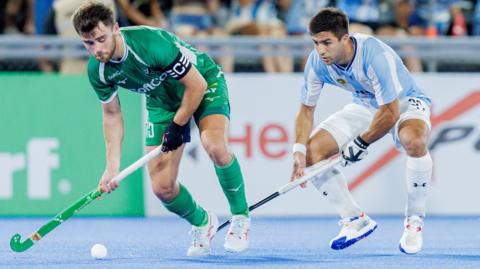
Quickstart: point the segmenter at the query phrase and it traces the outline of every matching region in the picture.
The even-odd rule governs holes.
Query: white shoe
[[[399,247],[400,251],[407,254],[413,254],[417,253],[422,249],[423,241],[422,235],[423,229],[423,218],[416,216],[410,216],[405,219],[404,223],[405,227],[404,232],[400,240]]]
[[[187,256],[205,256],[210,254],[210,245],[211,241],[215,234],[217,230],[218,224],[218,219],[216,215],[210,212],[207,212],[208,216],[208,223],[204,226],[200,227],[192,226],[190,233],[192,237],[192,242],[187,252]]]
[[[239,252],[243,251],[248,248],[249,244],[249,240],[250,224],[251,223],[250,218],[243,215],[233,215],[230,226],[225,238],[224,249],[230,252]]]
[[[330,247],[333,249],[338,250],[346,248],[360,240],[366,237],[374,231],[377,227],[376,222],[369,218],[366,214],[362,213],[360,216],[351,218],[345,218],[339,221],[339,223],[342,227],[341,231],[337,236],[330,241]]]

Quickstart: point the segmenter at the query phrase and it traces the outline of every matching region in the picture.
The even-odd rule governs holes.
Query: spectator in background
[[[183,39],[190,37],[206,38],[210,36],[225,36],[226,34],[219,26],[215,24],[216,19],[215,14],[219,14],[221,10],[220,1],[218,0],[172,0],[173,5],[169,16],[170,30]],[[233,57],[224,56],[217,59],[224,72],[233,72]],[[210,53],[206,47],[197,47],[197,49]],[[225,50],[229,48],[221,48]]]
[[[472,35],[478,36],[479,34],[480,36],[480,1],[477,1],[474,11],[472,25]]]
[[[284,26],[277,16],[277,11],[273,0],[233,0],[231,8],[231,14],[226,27],[227,32],[234,35],[252,35],[266,37],[273,37],[275,38],[286,37],[286,31]],[[293,68],[293,58],[289,56],[278,56],[274,57],[268,56],[262,57],[262,64],[265,71],[270,73],[281,72],[292,72]],[[286,49],[281,47],[276,49],[269,46],[263,46],[262,51],[281,51]]]
[[[333,4],[331,0],[278,0],[279,5],[283,10],[287,10],[285,20],[286,28],[288,35],[303,35],[308,34],[307,26],[311,18],[322,8],[329,6]]]
[[[119,22],[122,26],[133,25],[144,25],[156,27],[167,28],[167,23],[166,18],[163,13],[160,5],[157,0],[116,0],[118,7],[119,18]]]
[[[428,0],[416,0],[414,1],[415,6],[414,13],[426,24],[423,26],[428,27],[429,31],[426,35],[450,35],[461,36],[466,34],[466,28],[465,19],[460,9],[461,5],[471,1],[445,0],[438,0],[434,1]],[[453,24],[458,27],[452,28]]]
[[[170,29],[181,37],[190,36],[206,36],[215,31],[215,26],[213,20],[213,15],[220,9],[220,4],[218,0],[172,0],[173,4],[169,20],[171,25]]]
[[[372,35],[377,28],[379,24],[378,23],[380,19],[380,10],[379,8],[380,4],[380,0],[337,0],[336,7],[342,10],[346,13],[350,20],[350,31],[353,32],[362,33]]]
[[[401,37],[414,36],[424,36],[425,30],[426,22],[415,13],[415,7],[413,2],[409,0],[391,0],[383,3],[383,4],[388,6],[388,9],[393,11],[388,19],[384,16],[384,24],[377,27],[376,34],[378,37],[387,36]],[[423,72],[423,67],[421,61],[417,57],[409,56],[402,59],[404,63],[410,72]],[[401,47],[400,50],[407,51],[411,51],[415,48],[409,47]]]
[[[44,23],[53,3],[54,0],[38,0],[34,1],[34,20],[35,24],[36,34],[40,35],[44,34]]]
[[[85,1],[83,0],[54,0],[53,4],[50,11],[46,17],[46,19],[43,32],[48,35],[57,35],[60,37],[77,37],[77,34],[74,28],[71,17],[75,10]],[[65,57],[59,61],[59,72],[65,74],[81,74],[85,73],[87,61],[87,59],[82,59]],[[55,64],[45,59],[39,59],[39,67],[42,72],[51,72],[55,70]],[[95,0],[109,6],[113,10],[115,10],[115,0]]]
[[[4,16],[3,21],[3,33],[8,34],[34,34],[35,32],[34,13],[33,0],[5,0],[7,1],[2,1],[5,6]]]
[[[329,0],[278,0],[279,9],[283,11],[287,34],[290,36],[308,36],[308,24],[311,18],[322,8],[333,5],[333,1]],[[303,71],[308,55],[305,55],[302,60],[300,67]],[[305,48],[305,52],[311,50],[311,45]]]

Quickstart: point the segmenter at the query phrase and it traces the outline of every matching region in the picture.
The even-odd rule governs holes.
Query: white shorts
[[[319,129],[324,129],[332,135],[336,141],[340,151],[345,147],[347,143],[363,132],[368,129],[375,114],[376,110],[367,108],[358,104],[353,103],[347,105],[341,110],[331,115],[317,126],[312,134],[316,133]],[[408,97],[400,101],[400,117],[393,128],[390,131],[396,147],[399,150],[404,151],[398,135],[398,128],[403,121],[410,119],[419,119],[425,122],[428,128],[431,129],[430,116],[430,108],[423,100],[413,97]]]

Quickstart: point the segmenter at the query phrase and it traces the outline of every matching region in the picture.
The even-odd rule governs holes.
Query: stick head
[[[33,244],[33,240],[30,238],[29,238],[23,242],[21,242],[21,236],[20,234],[16,234],[11,238],[10,245],[11,249],[16,252],[21,252],[25,251],[30,248]]]

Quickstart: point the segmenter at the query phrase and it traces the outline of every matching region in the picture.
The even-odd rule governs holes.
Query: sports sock
[[[196,226],[203,226],[207,224],[208,218],[206,210],[197,204],[187,189],[181,184],[179,184],[179,192],[177,196],[171,201],[167,203],[163,202],[163,205],[171,212],[175,214],[188,221],[191,225]]]
[[[336,209],[342,218],[347,218],[356,217],[360,215],[362,211],[358,205],[349,191],[345,178],[342,172],[338,168],[334,168],[323,175],[318,176],[314,182],[315,187],[323,194]]]
[[[231,163],[227,165],[222,167],[215,165],[215,170],[221,186],[224,193],[228,201],[230,208],[231,214],[234,215],[242,214],[248,217],[249,213],[248,210],[248,206],[245,195],[245,190],[243,178],[241,170],[238,162],[235,156],[233,154]]]
[[[419,158],[409,157],[407,158],[406,167],[406,171],[407,193],[408,196],[406,210],[406,217],[414,215],[422,217],[425,217],[425,213],[427,193],[429,187],[431,183],[432,169],[433,164],[429,152],[424,156]]]

